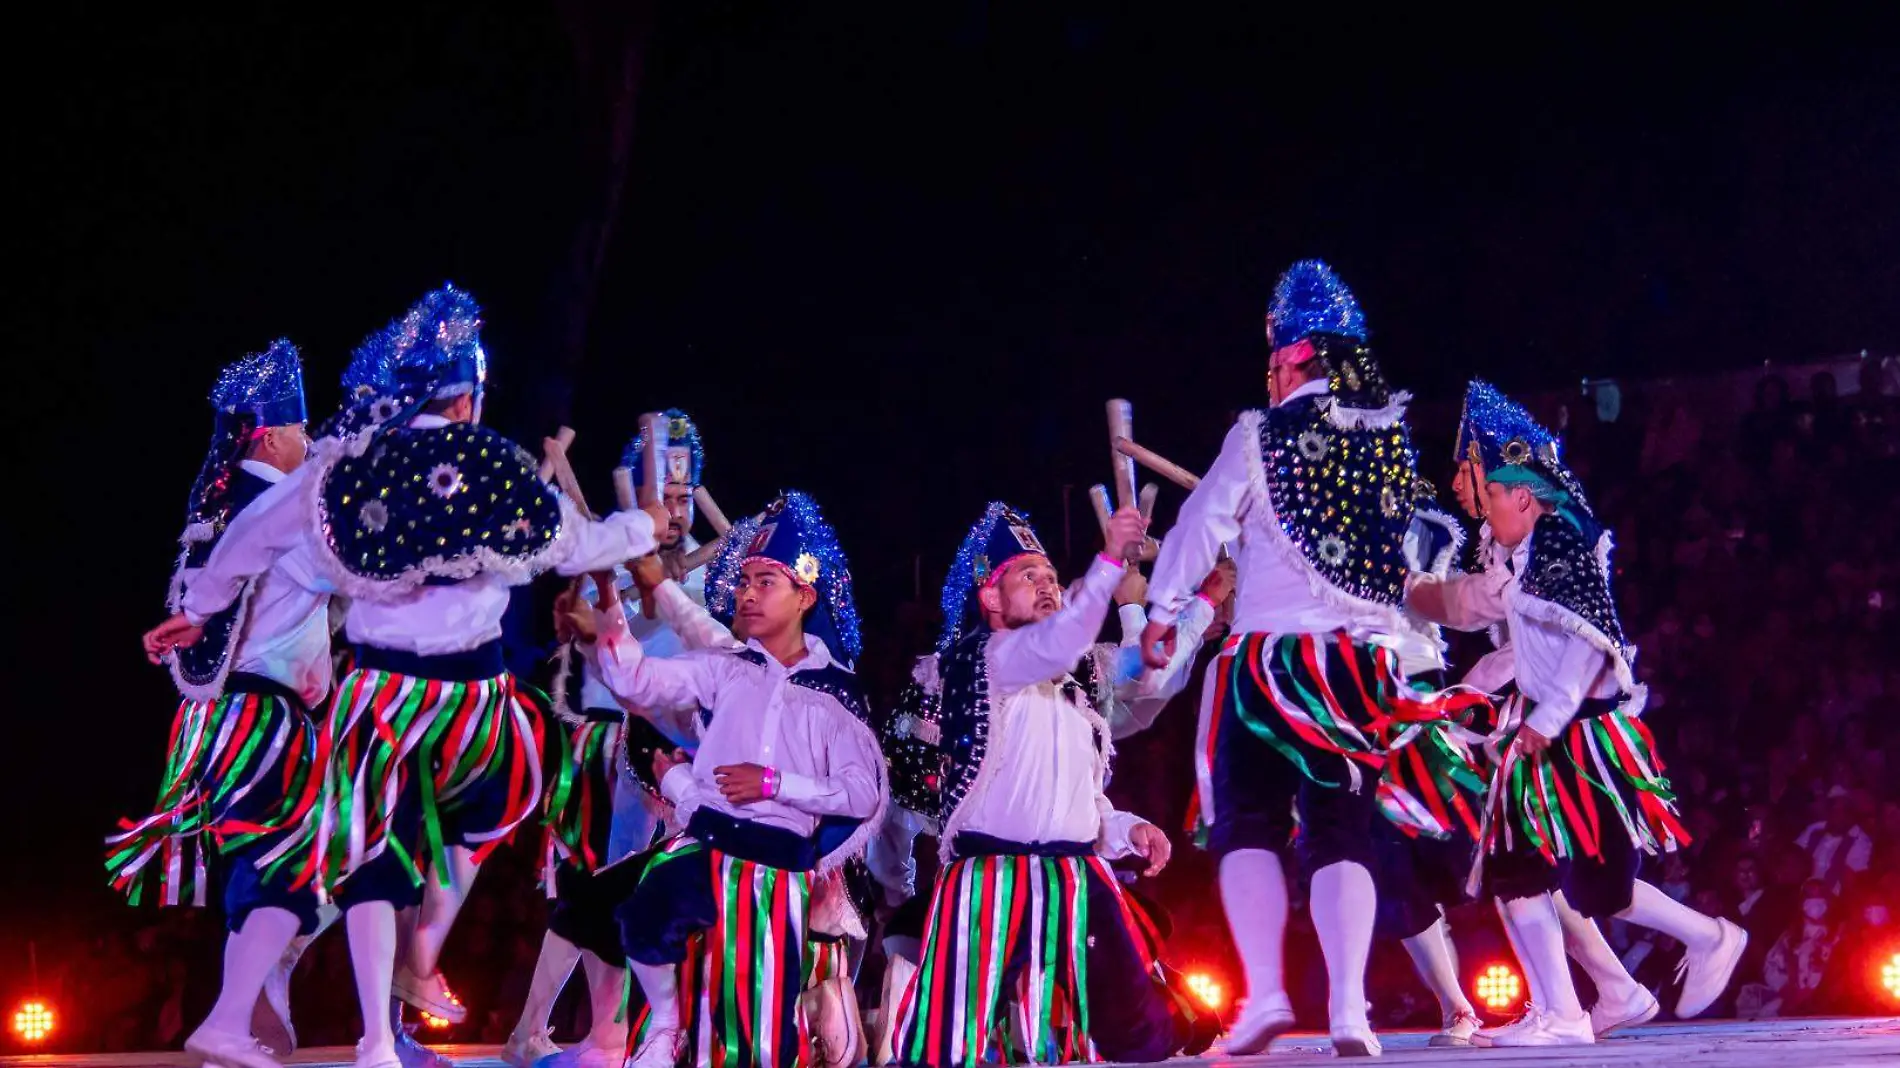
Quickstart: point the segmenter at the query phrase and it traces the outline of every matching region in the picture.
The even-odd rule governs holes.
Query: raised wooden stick
[[[1099,483],[1090,488],[1089,495],[1102,534],[1107,537],[1109,520],[1112,511],[1107,488]]]
[[[1191,491],[1199,485],[1200,477],[1126,437],[1118,437],[1113,442],[1113,448],[1118,455],[1139,463],[1174,483]]]
[[[1118,398],[1107,401],[1107,414],[1111,444],[1111,459],[1117,508],[1133,507],[1137,504],[1134,462],[1113,445],[1120,440],[1132,440],[1132,405],[1128,400]]]
[[[716,534],[722,536],[731,529],[731,523],[706,489],[701,486],[694,489],[693,498],[697,508],[704,515]]]
[[[553,477],[555,469],[555,461],[551,453],[543,456],[538,469],[539,478],[544,481],[548,481]],[[571,428],[563,426],[558,429],[553,439],[563,450],[572,443],[575,433]]]

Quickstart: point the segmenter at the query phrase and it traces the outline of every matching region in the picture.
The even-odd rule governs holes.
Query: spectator
[[[1737,1013],[1752,1018],[1797,1015],[1810,1011],[1810,1004],[1823,979],[1837,939],[1837,923],[1831,915],[1831,894],[1820,880],[1810,880],[1804,885],[1801,913],[1771,948],[1764,962],[1762,983],[1745,986],[1738,999]]]
[[[1827,792],[1826,819],[1809,825],[1796,840],[1796,844],[1807,852],[1812,862],[1810,878],[1821,882],[1832,895],[1838,896],[1849,874],[1867,872],[1872,859],[1873,841],[1855,821],[1851,792],[1847,786],[1838,783]]]

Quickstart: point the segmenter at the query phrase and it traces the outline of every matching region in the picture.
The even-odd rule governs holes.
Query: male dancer
[[[1193,1019],[1167,990],[1157,963],[1154,935],[1107,866],[1107,860],[1139,854],[1153,876],[1168,862],[1171,846],[1161,830],[1111,806],[1103,792],[1113,743],[1096,705],[1113,685],[1105,667],[1088,653],[1125,565],[1139,550],[1147,523],[1136,509],[1120,510],[1109,522],[1106,547],[1066,605],[1054,569],[1026,518],[999,502],[993,503],[962,543],[942,600],[950,636],[939,655],[943,765],[939,874],[916,972],[897,1009],[895,1055],[902,1064],[971,1066],[1002,1056],[1006,999],[1015,999],[1021,1056],[1038,1064],[1107,1059],[1155,1062],[1197,1044]]]
[[[316,892],[291,887],[291,872],[255,865],[301,818],[314,798],[315,725],[312,716],[331,686],[327,588],[306,556],[292,554],[245,586],[237,603],[210,621],[206,641],[171,655],[148,641],[148,657],[168,664],[183,698],[172,728],[166,780],[154,813],[109,839],[108,870],[137,903],[145,873],[157,870],[165,904],[179,904],[184,876],[197,903],[206,896],[205,845],[214,841],[226,861],[223,896],[228,936],[220,994],[209,1016],[186,1041],[186,1050],[224,1068],[275,1068],[277,1062],[252,1033],[252,1013],[294,938],[315,936],[321,922]],[[303,462],[308,446],[301,366],[296,348],[283,340],[224,369],[211,398],[218,417],[211,447],[192,491],[180,565],[171,596],[173,609],[235,517]]]
[[[861,850],[882,817],[885,803],[884,767],[857,682],[849,667],[861,650],[848,562],[811,498],[793,491],[774,502],[760,520],[745,520],[733,529],[710,582],[712,611],[729,615],[745,649],[660,659],[648,656],[628,631],[612,585],[604,583],[596,659],[603,682],[622,700],[640,708],[702,707],[698,754],[660,753],[654,759],[655,775],[686,829],[648,859],[633,894],[615,911],[627,955],[650,1012],[631,1068],[711,1063],[716,1045],[729,1065],[802,1064],[811,1052],[801,997],[807,970],[809,904],[814,873],[823,877]],[[681,1013],[682,985],[692,1014],[689,1028]]]
[[[1311,910],[1329,972],[1331,1041],[1341,1055],[1377,1055],[1381,1049],[1368,1021],[1364,982],[1377,898],[1370,872],[1375,799],[1391,734],[1400,724],[1442,717],[1435,699],[1403,688],[1395,653],[1372,640],[1413,628],[1402,612],[1405,537],[1412,518],[1415,464],[1403,416],[1408,395],[1390,390],[1368,346],[1365,319],[1352,295],[1324,263],[1303,260],[1279,279],[1267,314],[1269,410],[1243,413],[1210,472],[1188,498],[1156,561],[1143,655],[1157,667],[1172,650],[1171,628],[1224,543],[1237,542],[1237,615],[1202,701],[1213,755],[1200,795],[1211,849],[1220,859],[1222,896],[1248,980],[1249,1000],[1227,1043],[1230,1054],[1256,1053],[1294,1023],[1281,972],[1288,885],[1282,859],[1293,843],[1292,807],[1299,809],[1298,853],[1312,877]]]
[[[1646,694],[1629,669],[1634,651],[1624,641],[1609,582],[1610,539],[1589,508],[1573,472],[1562,462],[1557,441],[1523,410],[1483,382],[1474,382],[1467,396],[1458,445],[1493,536],[1509,552],[1509,580],[1500,588],[1478,576],[1412,582],[1407,604],[1431,619],[1508,621],[1519,691],[1502,716],[1509,738],[1491,789],[1483,844],[1486,880],[1503,904],[1527,972],[1542,998],[1518,1025],[1479,1036],[1494,1046],[1585,1044],[1595,1041],[1590,1017],[1583,1012],[1564,959],[1563,932],[1552,892],[1558,890],[1586,918],[1612,915],[1671,934],[1687,947],[1686,978],[1676,1013],[1685,1019],[1704,1011],[1726,986],[1747,939],[1732,923],[1699,914],[1638,879],[1643,855],[1673,849],[1687,840],[1648,731],[1638,718]]]
[[[617,1068],[624,1058],[626,1027],[623,1005],[627,979],[610,912],[588,907],[586,900],[599,896],[584,885],[591,874],[655,843],[667,807],[651,777],[651,754],[695,745],[690,720],[697,708],[644,710],[624,708],[602,681],[591,660],[595,638],[593,578],[585,578],[578,589],[556,601],[556,632],[564,647],[553,696],[556,713],[568,726],[567,769],[553,774],[543,797],[550,847],[561,856],[549,858],[549,889],[556,899],[520,1019],[503,1048],[502,1059],[519,1068],[545,1061],[544,1068]],[[651,593],[658,619],[645,618],[641,599],[621,600],[630,633],[654,657],[730,643],[730,634],[704,614],[704,567],[670,584],[667,597]],[[652,571],[647,587],[657,587],[664,574],[660,555],[684,556],[698,546],[689,534],[694,518],[693,492],[702,482],[705,452],[697,428],[685,411],[669,408],[663,499],[670,520],[656,554],[642,559],[637,566]],[[591,1026],[584,1043],[563,1051],[550,1040],[549,1015],[577,961],[584,969],[590,994]],[[570,650],[580,656],[582,677],[578,713],[570,709],[566,682]],[[644,427],[623,452],[622,466],[638,471],[646,453]],[[616,590],[625,596],[635,578],[623,565],[613,569]],[[597,928],[611,950],[604,957],[598,944],[584,944],[588,928]]]
[[[345,629],[355,646],[355,667],[341,685],[323,739],[329,758],[322,805],[305,824],[313,840],[305,873],[344,908],[366,1032],[357,1052],[357,1068],[395,1068],[399,1064],[387,1009],[397,951],[397,909],[422,904],[403,978],[403,999],[446,1017],[460,1014],[434,968],[443,942],[485,855],[528,816],[540,790],[535,697],[501,667],[500,622],[511,588],[547,568],[574,575],[649,553],[667,520],[659,508],[590,522],[538,477],[532,458],[506,438],[478,425],[487,358],[481,347],[479,310],[467,294],[450,286],[431,293],[384,333],[399,400],[386,421],[352,438],[320,446],[314,459],[240,515],[186,592],[181,613],[152,634],[158,646],[192,645],[206,620],[235,601],[244,584],[299,547],[307,547],[339,590],[352,598]]]

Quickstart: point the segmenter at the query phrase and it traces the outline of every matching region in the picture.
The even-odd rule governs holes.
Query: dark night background
[[[1718,21],[1525,13],[1451,26],[1443,8],[1341,10],[1323,22],[1270,9],[1245,19],[1159,6],[1113,14],[1060,14],[1051,5],[675,4],[650,29],[621,201],[573,386],[578,468],[595,494],[641,410],[679,404],[704,428],[708,485],[734,515],[785,485],[812,491],[854,558],[868,632],[887,644],[918,553],[928,600],[966,523],[995,495],[1023,503],[1059,538],[1063,486],[1075,486],[1076,554],[1092,548],[1081,489],[1105,477],[1102,400],[1134,399],[1138,437],[1195,469],[1210,461],[1230,411],[1261,398],[1261,308],[1277,271],[1300,256],[1328,258],[1362,298],[1389,374],[1425,398],[1449,398],[1472,373],[1523,389],[1900,347],[1900,67],[1873,21],[1731,15]],[[148,805],[175,697],[137,652],[137,634],[159,619],[185,495],[209,430],[205,396],[217,367],[284,334],[303,346],[312,414],[328,412],[350,346],[449,278],[484,301],[496,377],[491,420],[531,444],[554,425],[574,235],[603,198],[596,90],[579,72],[575,39],[612,51],[626,26],[587,3],[206,11],[69,5],[65,27],[25,46],[57,74],[15,98],[45,141],[14,157],[36,189],[14,205],[41,252],[26,254],[8,440],[31,497],[14,503],[13,649],[1,972],[13,972],[29,930],[46,939],[118,906],[101,880],[98,843],[114,817]]]

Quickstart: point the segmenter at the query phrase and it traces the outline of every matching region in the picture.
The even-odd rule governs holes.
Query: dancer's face
[[[1026,554],[1008,561],[1002,576],[979,592],[979,602],[992,629],[1012,629],[1035,623],[1052,615],[1062,607],[1063,591],[1053,564],[1041,554]]]
[[[1484,490],[1485,512],[1494,536],[1500,544],[1512,548],[1518,546],[1531,532],[1545,508],[1530,491],[1520,486],[1510,486],[1494,482],[1487,482]]]
[[[1461,507],[1467,515],[1473,518],[1482,518],[1481,504],[1474,486],[1475,481],[1470,464],[1461,462],[1456,468],[1452,485],[1456,497]]]
[[[798,583],[782,568],[775,564],[759,561],[743,564],[735,595],[734,635],[742,640],[758,639],[763,643],[801,629],[804,614],[816,604],[816,593],[812,588]]]
[[[692,489],[684,485],[669,482],[663,490],[663,503],[669,519],[668,529],[662,541],[661,548],[672,550],[678,548],[692,524],[694,516]]]

